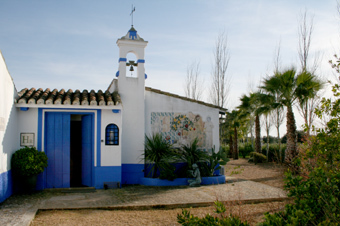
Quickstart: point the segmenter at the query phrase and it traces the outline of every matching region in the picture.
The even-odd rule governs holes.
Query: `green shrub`
[[[185,226],[205,226],[207,225],[212,226],[217,225],[238,226],[248,226],[250,225],[246,222],[242,222],[237,216],[228,215],[230,216],[225,216],[226,209],[224,205],[220,202],[216,201],[215,204],[215,209],[216,207],[215,213],[219,214],[221,216],[217,217],[214,217],[209,214],[202,218],[197,217],[191,214],[190,211],[184,210],[182,210],[182,214],[178,214],[177,217],[177,222]]]
[[[253,147],[252,147],[251,143],[247,143],[243,144],[239,144],[239,155],[240,155],[244,158],[245,158],[250,155],[250,153],[254,151]]]
[[[256,152],[252,152],[250,153],[251,159],[250,157],[249,162],[254,162],[255,164],[260,163],[261,163],[265,162],[267,158],[266,157],[266,156],[260,153]]]
[[[45,153],[37,150],[35,147],[26,147],[18,150],[12,155],[11,162],[12,171],[15,175],[22,176],[31,176],[36,175],[44,171],[44,168],[48,167],[47,166],[47,157]]]
[[[280,157],[279,145],[277,144],[269,144],[268,162],[275,162],[279,163],[284,161],[285,157],[285,154],[286,144],[281,144],[281,158]],[[261,152],[266,156],[267,154],[267,149],[266,145],[263,145],[262,148]],[[279,160],[281,159],[281,161]]]
[[[163,166],[163,168],[160,172],[159,178],[162,179],[166,179],[172,181],[177,178],[177,175],[175,173],[176,167],[169,163],[165,163]]]
[[[229,160],[226,153],[223,148],[219,148],[221,149],[216,153],[214,147],[211,152],[213,152],[208,156],[208,160],[203,168],[205,172],[202,173],[202,175],[206,175],[210,177],[213,176],[215,171],[221,169],[221,166],[226,165]]]
[[[232,158],[232,152],[231,154],[229,145],[225,145],[227,146],[221,146],[223,150],[227,155],[228,158]]]

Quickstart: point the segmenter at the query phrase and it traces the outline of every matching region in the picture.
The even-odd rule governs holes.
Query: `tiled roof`
[[[145,87],[146,92],[147,91],[150,91],[155,93],[162,94],[168,96],[169,96],[180,99],[187,101],[188,101],[196,103],[207,106],[212,108],[216,108],[223,112],[225,112],[228,110],[219,106],[208,103],[206,103],[202,101],[196,100],[189,98],[185,97],[170,93],[156,89],[148,87]]]
[[[16,100],[18,104],[34,104],[57,105],[91,105],[108,106],[117,105],[122,102],[118,92],[111,93],[107,90],[104,94],[100,89],[97,93],[93,90],[90,91],[84,90],[81,92],[78,90],[74,91],[70,88],[67,92],[63,89],[59,90],[55,89],[51,91],[52,90],[48,89],[43,90],[42,88],[37,89],[33,88],[30,89],[24,88],[18,94],[19,97]]]

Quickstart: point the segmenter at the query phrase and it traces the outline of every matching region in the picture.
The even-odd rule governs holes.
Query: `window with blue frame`
[[[108,145],[119,145],[119,129],[117,125],[113,124],[108,124],[106,128],[106,139],[105,144]]]

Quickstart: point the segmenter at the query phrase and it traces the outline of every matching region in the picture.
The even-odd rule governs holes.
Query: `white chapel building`
[[[106,91],[61,89],[37,88],[27,88],[17,91],[0,51],[0,203],[13,194],[11,167],[10,163],[12,154],[23,146],[33,146],[47,154],[48,160],[48,167],[39,175],[37,189],[78,187],[87,186],[102,189],[105,182],[117,182],[121,184],[139,184],[139,180],[144,177],[144,163],[141,159],[143,153],[145,136],[159,133],[176,147],[189,143],[198,136],[201,148],[209,150],[213,147],[219,150],[219,113],[227,111],[217,106],[154,89],[145,86],[145,81],[147,77],[145,70],[145,52],[148,42],[141,38],[133,26],[126,35],[117,40],[117,45],[119,49],[119,66],[114,78]],[[130,53],[134,53],[136,61],[127,58]],[[135,70],[135,76],[131,77],[129,68]]]

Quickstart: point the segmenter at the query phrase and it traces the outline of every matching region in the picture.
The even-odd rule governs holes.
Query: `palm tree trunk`
[[[233,155],[234,153],[233,159],[238,159],[239,154],[238,151],[238,137],[237,132],[237,128],[235,125],[234,130],[234,151]]]
[[[294,115],[291,104],[290,106],[287,107],[287,146],[285,156],[285,161],[288,166],[293,172],[298,173],[296,163],[295,165],[294,161],[298,153],[297,150],[296,130],[296,127]]]
[[[256,138],[255,143],[255,151],[259,153],[261,153],[261,134],[259,115],[256,115],[255,120],[255,134]]]
[[[229,135],[229,150],[230,148],[229,153],[231,154],[229,154],[232,158],[234,155],[233,151],[234,153],[233,148],[233,138],[231,132]]]
[[[279,119],[280,115],[279,117],[280,114],[279,109],[276,109],[277,118],[277,122],[276,126],[277,130],[277,137],[278,141],[279,153],[278,159],[279,163],[282,163],[282,154],[281,145],[280,130],[279,131],[280,124]]]

